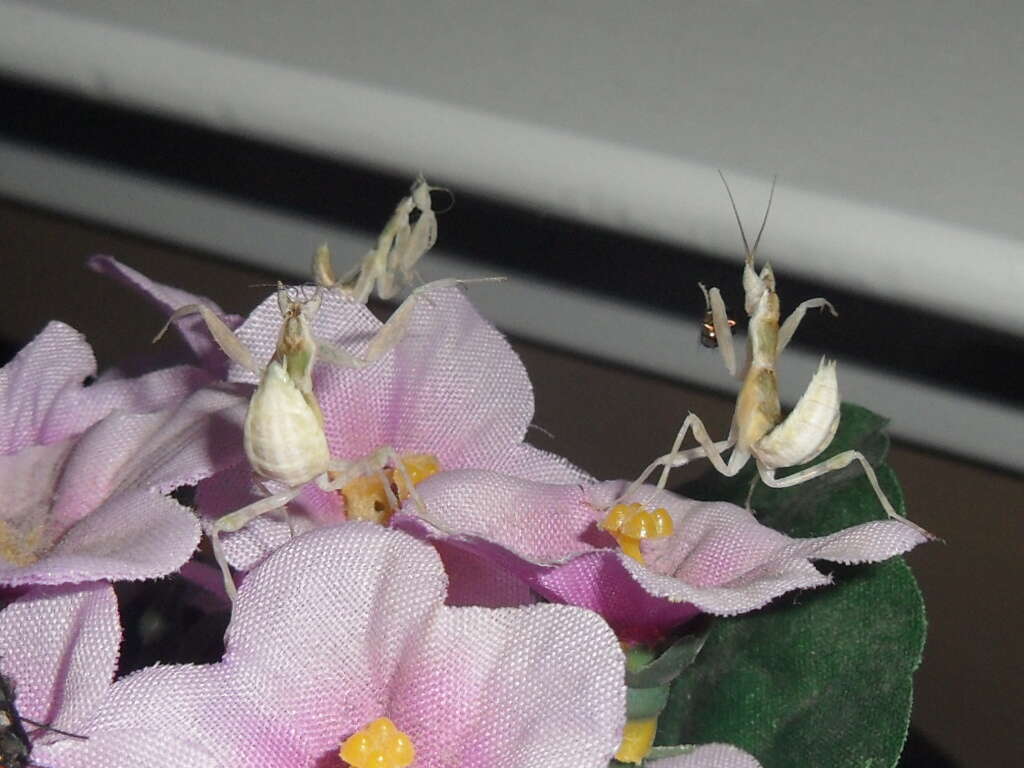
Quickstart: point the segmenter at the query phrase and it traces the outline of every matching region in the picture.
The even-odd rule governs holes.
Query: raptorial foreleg
[[[172,314],[158,334],[153,338],[153,344],[160,340],[173,322],[185,316],[198,313],[202,318],[215,341],[225,354],[232,360],[258,376],[263,372],[256,364],[251,353],[237,338],[234,333],[223,321],[220,317],[207,306],[200,304],[191,304],[180,307]]]
[[[704,294],[707,307],[711,313],[714,332],[716,342],[726,368],[733,378],[743,378],[743,373],[738,370],[732,331],[724,301],[718,288],[706,289],[704,285],[699,283],[700,288]]]
[[[781,354],[792,338],[809,309],[820,308],[829,310],[834,317],[838,317],[838,313],[830,302],[823,298],[813,298],[800,303],[790,314],[779,328],[778,340],[776,350],[776,357]]]

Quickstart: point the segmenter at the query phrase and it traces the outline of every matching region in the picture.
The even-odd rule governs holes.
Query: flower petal
[[[50,768],[86,768],[126,766],[143,766],[147,768],[179,768],[184,765],[193,768],[224,768],[225,764],[214,758],[207,750],[171,734],[142,730],[121,729],[116,731],[102,731],[90,732],[87,739],[62,738],[56,742],[34,746],[32,753],[33,764]],[[285,763],[279,763],[280,768],[285,768]],[[266,768],[269,763],[261,763]]]
[[[339,746],[341,739],[380,715],[392,675],[415,637],[419,636],[443,602],[446,584],[441,562],[431,548],[404,534],[372,524],[353,522],[310,532],[286,544],[247,577],[240,590],[228,636],[224,663],[258,682],[258,689],[273,701],[274,711],[307,737],[315,755]]]
[[[91,349],[81,334],[63,323],[52,321],[0,371],[0,454],[11,454],[31,445],[56,441],[65,438],[82,428],[76,414],[65,410],[60,418],[52,418],[51,413],[56,403],[81,387],[85,379],[96,373],[96,363]]]
[[[447,609],[404,656],[387,705],[388,714],[400,729],[408,733],[417,750],[417,765],[434,768],[458,765],[467,768],[545,768],[552,765],[605,768],[619,744],[625,715],[624,657],[612,632],[594,613],[565,606],[537,605],[526,608],[497,610],[475,608]]]
[[[523,365],[502,335],[478,314],[460,289],[450,288],[423,293],[414,309],[405,336],[390,354],[376,364],[362,369],[345,369],[323,364],[314,371],[314,388],[325,417],[325,429],[333,456],[357,460],[386,445],[401,453],[428,452],[439,457],[443,468],[490,465],[522,440],[533,413],[533,394]],[[382,326],[365,307],[333,293],[324,294],[322,305],[313,323],[313,333],[319,338],[358,353]],[[259,362],[269,359],[275,347],[282,322],[275,297],[270,297],[255,310],[237,333]],[[253,376],[233,367],[232,380],[254,381]]]
[[[88,718],[91,711],[104,697],[114,676],[122,633],[113,589],[107,584],[93,583],[78,587],[42,587],[31,590],[0,612],[0,661],[4,675],[12,680],[16,688],[16,702],[20,715],[76,733]]]
[[[0,583],[11,585],[75,583],[100,579],[117,580],[135,580],[162,576],[176,570],[191,557],[200,539],[199,523],[189,509],[154,491],[128,490],[114,496],[68,529],[54,547],[34,563],[18,566],[0,560]]]
[[[139,740],[157,745],[179,741],[206,757],[207,763],[222,768],[261,766],[265,768],[292,768],[310,765],[309,752],[302,739],[277,712],[273,696],[267,696],[256,678],[247,678],[220,664],[198,666],[180,665],[148,667],[117,681],[91,722],[90,738],[113,738],[120,733],[136,733]],[[188,760],[177,761],[173,750],[163,763],[159,757],[153,757],[153,766],[192,766]]]
[[[589,552],[597,546],[613,546],[613,538],[596,529],[596,514],[586,503],[584,489],[579,485],[559,485],[542,483],[482,470],[465,469],[440,473],[424,480],[419,487],[431,525],[461,538],[474,537],[500,546],[533,563],[548,564],[565,561],[576,555]],[[416,514],[415,506],[407,505],[402,509],[408,514]]]
[[[235,315],[226,315],[220,307],[209,298],[195,295],[177,288],[156,282],[137,271],[109,256],[95,255],[88,260],[87,265],[95,271],[118,280],[144,296],[166,316],[170,316],[177,309],[189,304],[204,304],[220,316],[231,329],[237,328],[243,319]],[[181,319],[174,324],[186,344],[205,368],[221,378],[227,371],[227,358],[216,345],[200,316],[190,316]]]

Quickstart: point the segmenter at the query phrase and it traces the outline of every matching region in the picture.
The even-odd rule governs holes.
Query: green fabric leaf
[[[681,672],[691,665],[699,653],[707,637],[709,623],[698,631],[681,637],[659,653],[647,647],[633,647],[626,652],[626,685],[632,688],[647,688],[666,684],[678,677]]]
[[[895,766],[907,734],[912,691],[912,674],[920,662],[925,630],[923,602],[915,580],[900,557],[876,565],[832,568],[836,584],[783,597],[762,611],[714,621],[708,640],[693,665],[673,684],[669,703],[660,720],[657,745],[729,742],[749,751],[767,768],[797,765],[874,768]],[[817,536],[885,515],[858,464],[790,489],[757,488],[752,503],[761,522],[793,536]],[[858,406],[844,405],[839,434],[819,460],[851,447],[863,452],[878,469],[880,484],[898,512],[903,513],[903,499],[893,473],[882,464],[888,445],[882,418]],[[682,491],[687,495],[744,503],[753,472],[737,478],[706,477]]]

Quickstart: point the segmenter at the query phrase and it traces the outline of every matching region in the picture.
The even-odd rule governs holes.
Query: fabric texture
[[[446,577],[434,549],[404,534],[355,521],[298,536],[249,573],[240,590],[222,663],[202,666],[166,666],[143,669],[118,682],[95,721],[105,728],[148,730],[171,722],[174,735],[214,754],[223,766],[332,766],[341,741],[376,718],[387,715],[414,742],[418,768],[606,767],[621,735],[625,709],[624,657],[612,632],[594,613],[567,606],[540,605],[514,609],[445,608]]]
[[[363,459],[385,445],[399,453],[431,453],[439,459],[442,471],[464,467],[480,467],[548,482],[575,482],[588,476],[565,459],[522,443],[533,414],[533,393],[525,369],[503,335],[479,315],[458,287],[422,293],[413,309],[405,335],[391,352],[375,364],[355,370],[324,363],[315,366],[313,386],[325,419],[325,431],[332,457],[350,461]],[[359,355],[383,325],[365,307],[335,293],[325,293],[312,327],[315,337]],[[292,532],[281,514],[257,518],[241,531],[224,535],[226,556],[234,567],[247,569],[290,538]],[[200,511],[213,518],[228,513],[260,499],[263,493],[252,483],[251,470],[244,464],[201,483],[198,495]],[[261,366],[273,355],[282,323],[276,296],[269,297],[254,310],[236,332]],[[310,483],[290,505],[292,529],[299,532],[344,520],[342,501],[337,493],[325,493]],[[232,366],[230,380],[255,385],[257,378],[240,366]],[[265,483],[271,492],[282,490],[283,485]]]
[[[547,599],[586,607],[601,614],[625,640],[651,641],[700,612],[730,616],[759,608],[788,591],[825,585],[831,580],[810,563],[818,558],[843,563],[877,562],[909,550],[927,539],[911,526],[892,520],[869,522],[818,538],[794,539],[765,526],[740,507],[725,502],[698,502],[644,485],[627,502],[637,501],[650,508],[665,507],[674,522],[673,536],[641,541],[644,565],[618,551],[613,538],[597,525],[628,484],[622,481],[584,485],[550,485],[479,470],[461,470],[431,477],[421,484],[421,494],[431,517],[428,522],[412,517],[410,506],[394,523],[407,530],[441,540],[491,560]]]
[[[96,370],[91,351],[78,332],[53,322],[0,372],[0,446],[0,493],[6,501],[0,509],[0,585],[54,584],[102,579],[139,579],[163,575],[177,569],[192,555],[201,534],[194,514],[163,494],[215,472],[236,438],[245,400],[229,390],[194,389],[194,385],[209,378],[197,369],[179,368],[155,372],[144,377],[85,385],[83,378]]]
[[[12,682],[16,692],[16,705],[20,715],[50,725],[73,736],[46,729],[32,730],[31,764],[57,768],[121,768],[170,768],[184,765],[208,768],[218,766],[205,751],[161,730],[106,728],[99,714],[109,705],[121,636],[116,600],[111,586],[95,583],[81,586],[36,587],[0,612],[0,672]]]

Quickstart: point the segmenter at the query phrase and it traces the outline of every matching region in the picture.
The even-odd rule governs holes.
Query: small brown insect
[[[704,295],[706,303],[706,310],[700,330],[699,339],[702,346],[713,349],[719,347],[718,337],[715,330],[713,314],[709,295],[705,286],[701,282],[699,285]],[[730,329],[736,325],[736,321],[727,317],[728,324]]]

